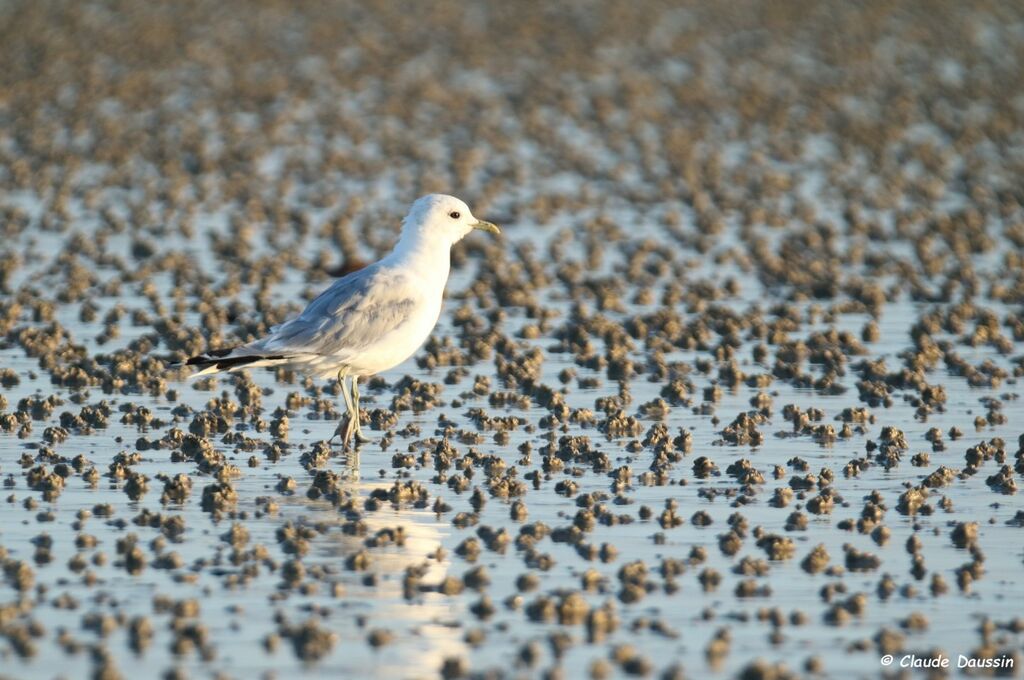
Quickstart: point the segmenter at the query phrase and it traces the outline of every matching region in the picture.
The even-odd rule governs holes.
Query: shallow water
[[[270,669],[282,674],[431,677],[447,657],[467,655],[473,668],[515,667],[519,646],[543,639],[564,626],[528,622],[521,611],[507,611],[501,603],[517,593],[514,579],[526,569],[513,545],[500,555],[485,550],[478,562],[490,570],[492,585],[485,590],[498,609],[487,622],[477,622],[469,611],[476,594],[451,597],[429,592],[407,602],[402,596],[401,579],[405,568],[428,560],[427,584],[472,567],[453,551],[474,530],[453,528],[449,518],[427,510],[385,508],[365,516],[371,531],[400,525],[408,535],[404,547],[373,550],[372,585],[362,583],[366,574],[346,571],[343,559],[361,547],[362,539],[341,534],[337,511],[327,502],[302,498],[304,473],[295,450],[277,464],[244,469],[246,455],[223,449],[244,474],[236,483],[239,512],[254,513],[256,496],[274,496],[282,506],[276,516],[244,519],[253,544],[275,545],[274,531],[285,522],[334,526],[314,541],[304,564],[329,570],[318,591],[307,596],[289,592],[273,574],[263,573],[244,588],[225,589],[222,577],[235,571],[231,566],[195,568],[195,583],[175,582],[196,561],[224,562],[226,547],[219,541],[230,522],[211,523],[199,506],[202,475],[185,506],[161,508],[158,491],[135,503],[104,478],[94,490],[73,478],[56,502],[27,511],[18,504],[36,495],[20,487],[15,460],[38,445],[6,434],[1,441],[3,470],[14,483],[2,539],[11,557],[30,559],[32,538],[44,532],[53,538],[53,563],[37,569],[37,581],[47,585],[43,603],[66,593],[81,602],[78,612],[39,606],[34,616],[52,633],[64,628],[87,645],[97,637],[76,625],[80,611],[96,610],[116,616],[150,615],[156,593],[177,599],[198,598],[217,656],[210,663],[169,653],[163,638],[165,617],[155,616],[156,642],[143,656],[116,653],[118,667],[128,676],[171,665],[200,672],[219,668],[237,677],[250,677]],[[757,581],[770,587],[771,597],[735,598],[731,591],[733,558],[720,554],[714,544],[735,509],[724,497],[708,503],[699,492],[733,487],[729,478],[687,479],[687,486],[632,486],[628,504],[613,510],[634,515],[643,504],[659,512],[666,500],[675,499],[684,518],[699,508],[712,516],[710,527],[683,526],[664,531],[652,520],[595,529],[587,538],[592,544],[613,543],[621,556],[610,564],[583,561],[565,544],[544,545],[556,566],[540,574],[539,593],[576,590],[583,570],[593,567],[607,579],[609,591],[586,596],[595,607],[614,595],[617,569],[632,559],[655,565],[664,557],[684,558],[694,546],[708,548],[707,565],[725,575],[719,591],[704,595],[692,572],[681,577],[681,590],[670,596],[654,594],[633,605],[618,606],[622,627],[608,643],[631,643],[652,659],[680,661],[691,673],[731,675],[754,656],[784,662],[812,653],[822,657],[830,674],[870,675],[879,655],[872,650],[849,654],[839,651],[916,611],[929,619],[929,630],[908,637],[907,649],[969,654],[981,618],[1008,622],[1020,612],[1020,529],[1008,524],[1019,508],[1014,497],[996,497],[983,484],[984,472],[940,491],[954,509],[927,517],[902,517],[890,508],[885,519],[893,538],[881,548],[865,536],[835,528],[839,519],[857,519],[860,499],[876,489],[890,500],[938,464],[959,465],[958,447],[933,455],[930,467],[871,468],[858,478],[836,482],[845,501],[829,516],[813,517],[806,531],[786,532],[786,512],[766,506],[765,494],[741,509],[753,526],[794,538],[797,558],[821,542],[835,560],[847,542],[876,554],[899,585],[915,584],[920,594],[876,605],[841,628],[819,625],[825,607],[817,593],[826,583],[843,583],[849,594],[874,591],[878,574],[849,574],[841,578],[804,574],[797,559],[771,563],[769,575]],[[682,407],[674,408],[664,422],[694,432],[693,449],[686,460],[710,455],[722,470],[732,461],[747,456],[762,472],[800,455],[814,472],[862,455],[866,441],[877,436],[883,424],[896,423],[905,431],[912,453],[929,449],[925,431],[969,423],[982,409],[980,397],[1016,392],[1015,384],[996,391],[966,388],[961,379],[948,375],[937,380],[949,393],[946,412],[916,423],[911,406],[897,401],[867,433],[823,447],[806,436],[782,437],[791,429],[777,414],[765,445],[753,448],[716,445],[720,427]],[[74,513],[100,503],[115,505],[114,519],[129,520],[144,508],[182,513],[189,527],[181,542],[167,545],[185,560],[182,571],[147,569],[138,577],[129,576],[113,564],[91,569],[100,583],[86,588],[62,566],[74,552]],[[906,574],[910,561],[903,544],[910,535],[920,536],[929,573],[951,574],[971,556],[949,542],[950,527],[964,517],[979,522],[979,543],[987,547],[984,578],[967,593],[935,598]],[[299,662],[284,643],[273,655],[259,648],[279,611],[295,621],[307,617],[313,607],[340,639],[333,652],[315,665]],[[415,439],[398,438],[387,454],[371,443],[352,456],[339,455],[330,466],[349,477],[345,486],[357,500],[391,484],[390,454]],[[114,424],[89,436],[75,437],[56,448],[64,457],[82,453],[101,470],[140,434],[135,428]],[[904,348],[908,321],[917,316],[913,302],[889,305],[879,321],[881,336],[870,355],[894,360]],[[550,491],[563,475],[556,475],[526,496],[530,519],[556,527],[570,523],[576,506]],[[5,393],[11,403],[34,393],[61,395],[70,407],[71,391],[49,387],[18,348],[7,348],[0,356],[23,380]],[[843,408],[857,404],[851,393],[829,396],[776,383],[770,390],[776,404],[823,408],[828,423]],[[41,654],[32,659],[6,658],[18,674],[75,676],[64,654],[46,652],[50,643],[41,640]],[[753,621],[768,604],[809,614],[809,625],[784,628],[782,643],[767,646],[768,627]],[[626,437],[609,441],[593,429],[571,426],[568,432],[590,436],[620,464],[643,472],[649,455],[625,452]],[[415,422],[430,436],[439,416],[463,423],[467,407],[486,401],[480,397],[460,406],[401,416],[396,430]],[[122,530],[94,517],[82,529],[100,538],[98,549],[110,553],[115,539],[130,531],[146,543],[156,532],[130,525]],[[584,674],[593,659],[606,656],[606,645],[573,645],[560,661],[569,678]],[[287,442],[300,450],[332,433],[333,423],[304,420],[300,412]],[[569,391],[569,407],[584,408],[616,389],[599,371],[578,370],[581,377],[596,377],[601,387]],[[543,434],[516,432],[507,445],[483,444],[475,448],[516,465],[519,443],[542,444]],[[110,396],[92,390],[85,401],[107,399],[115,409],[130,400],[171,421],[171,404],[163,398]],[[508,502],[490,499],[479,515],[479,524],[517,533],[519,524],[508,518]],[[732,653],[712,667],[704,652],[716,630],[725,625],[732,631]],[[746,409],[751,389],[727,390],[714,410],[723,417]],[[430,482],[434,470],[418,468],[408,475],[460,510],[466,499]],[[965,433],[965,444],[998,436],[1013,442],[1019,422],[1011,415],[1010,424]],[[362,642],[366,629],[382,626],[396,632],[395,643],[376,652]],[[151,477],[176,468],[159,452],[146,452],[136,469]],[[661,384],[632,380],[633,405],[657,398]],[[608,491],[607,477],[589,472],[576,479],[580,493]],[[385,377],[409,374],[440,383],[444,370],[422,371],[411,360]],[[645,619],[662,621],[679,636],[630,631],[631,624]],[[574,364],[556,354],[546,354],[543,380],[554,382],[559,371]],[[270,391],[265,406],[275,409],[286,390],[260,372],[253,377]],[[181,402],[200,410],[209,394],[180,383]],[[299,494],[284,497],[274,489],[281,475],[300,479]],[[474,650],[463,641],[466,629],[485,628],[486,641]],[[65,326],[86,340],[101,328],[70,321]],[[117,630],[105,642],[109,650],[127,649],[125,631]],[[389,400],[387,389],[366,392],[365,409]],[[495,409],[536,422],[546,410]],[[445,388],[441,398],[449,403],[467,388],[465,382]],[[858,329],[865,317],[843,316],[838,328]],[[97,302],[133,306],[141,301],[123,296]],[[40,510],[52,510],[56,519],[40,524],[35,518]],[[698,352],[679,352],[670,361],[693,361]],[[468,271],[456,274],[453,289],[470,279]],[[998,354],[979,351],[973,360],[1000,359]],[[331,598],[327,584],[341,584],[341,595]],[[282,299],[302,286],[284,286],[278,291]],[[487,365],[475,365],[473,375],[494,373]],[[447,554],[440,562],[427,558],[440,547]],[[585,635],[579,625],[567,629],[577,640]],[[698,391],[713,381],[695,380]],[[761,555],[751,546],[739,554]],[[452,330],[443,320],[438,335]],[[128,328],[118,343],[133,338]]]
[[[656,676],[682,668],[689,678],[871,677],[902,672],[879,663],[883,654],[1005,655],[1021,666],[1024,539],[1019,496],[985,484],[1005,464],[1020,484],[1024,358],[1020,187],[1024,88],[1005,55],[1020,52],[1020,13],[988,6],[803,12],[782,4],[770,10],[601,6],[601,11],[470,9],[442,3],[409,17],[386,4],[284,11],[270,3],[225,14],[212,3],[164,13],[139,8],[117,15],[87,2],[63,24],[25,5],[20,18],[51,52],[5,33],[11,55],[40,54],[33,70],[11,57],[0,113],[0,255],[11,267],[0,303],[0,365],[19,380],[1,387],[0,416],[32,411],[21,399],[54,395],[63,402],[24,433],[0,431],[0,566],[0,677],[153,677],[167,673],[227,677]],[[257,439],[252,451],[215,433],[205,437],[236,471],[237,503],[218,517],[202,508],[203,489],[217,480],[175,447],[141,448],[215,410],[214,397],[240,400],[240,376],[199,383],[144,358],[183,359],[193,339],[226,346],[291,313],[331,281],[326,269],[349,256],[372,260],[391,247],[405,206],[420,192],[450,190],[503,224],[500,240],[476,234],[458,247],[437,338],[464,352],[464,376],[427,348],[362,390],[364,410],[390,410],[405,375],[438,386],[440,404],[406,411],[354,454],[337,449],[322,467],[340,474],[341,503],[306,497],[315,474],[301,459],[336,429],[310,405],[291,409],[286,437],[265,429],[292,394],[339,403],[329,385],[256,370],[263,408],[235,413],[227,432]],[[878,335],[841,359],[831,391],[772,376],[789,343],[833,330],[857,337],[873,321]],[[891,404],[867,406],[875,420],[829,442],[795,430],[783,408],[818,409],[838,432],[843,409],[861,407],[862,361],[886,360]],[[526,519],[511,518],[512,500],[489,494],[487,467],[470,457],[455,460],[473,474],[461,494],[439,479],[430,454],[445,436],[458,453],[497,456],[525,487]],[[969,447],[999,439],[1001,453],[930,493],[930,513],[901,513],[898,498],[942,465],[963,472]],[[924,387],[893,376],[926,354],[915,339],[933,311],[944,317],[927,335],[942,351],[922,379],[946,392],[924,420],[918,413]],[[557,605],[571,595],[614,610],[617,627],[590,641],[587,623],[544,616],[543,597]],[[610,472],[567,459],[564,470],[545,474],[542,449],[565,436],[584,436],[610,460]],[[83,454],[100,474],[95,486],[74,470],[55,499],[30,486],[30,471]],[[640,443],[657,423],[692,435],[692,446],[656,484],[654,446]],[[102,400],[112,409],[108,426],[46,443],[45,429]],[[116,454],[137,451],[150,489],[137,501],[106,473]],[[578,546],[614,547],[614,558],[591,559],[566,540],[588,493],[603,509]],[[759,445],[726,443],[724,430],[770,396]],[[652,416],[643,407],[664,395],[661,371],[690,380],[689,401]],[[692,326],[681,340],[624,330],[663,311]],[[311,620],[333,637],[319,659],[294,646],[287,631]],[[624,412],[642,425],[637,436],[608,436],[598,428],[616,415],[603,401],[625,394]],[[909,446],[888,469],[874,458],[885,427],[901,429]],[[226,533],[236,521],[267,556],[234,562]],[[1005,372],[999,383],[975,388],[949,363],[954,353],[973,366]],[[68,334],[67,346],[42,350],[18,333],[55,323]],[[160,475],[189,474],[194,486],[184,503],[162,503]],[[185,533],[158,541],[161,530],[132,522],[144,511],[184,519]],[[835,477],[774,508],[771,495],[827,468]],[[473,408],[522,420],[503,440],[474,422]],[[426,502],[396,505],[373,497],[407,481],[422,484]],[[502,379],[502,365],[537,348],[544,360],[537,374]],[[121,563],[117,542],[133,534],[148,564],[134,575]],[[177,35],[176,47],[141,52],[119,21],[148,36]],[[646,566],[645,592],[634,602],[619,570],[636,562]],[[626,346],[635,373],[621,382],[592,358],[611,360]],[[559,338],[573,334],[575,308],[592,351],[556,351]],[[134,652],[128,629],[139,616],[153,624],[152,644]],[[59,386],[60,368],[89,364],[87,388]],[[104,392],[111,367],[89,362],[121,351],[124,382]],[[727,555],[718,544],[738,516],[747,524],[739,550]],[[533,554],[515,542],[535,522],[563,533],[538,539]],[[306,554],[289,553],[281,530],[311,528]],[[835,570],[807,573],[801,560],[820,544]],[[887,541],[853,527],[864,514],[879,510]],[[561,392],[571,417],[553,420],[541,387]],[[742,485],[726,468],[746,458],[764,481]],[[831,513],[812,514],[807,503],[826,487],[838,495]],[[792,540],[792,555],[772,560],[761,534]],[[121,423],[128,407],[148,409],[160,425]],[[768,383],[728,385],[730,350],[740,372]],[[849,547],[879,560],[861,571],[846,567]],[[974,546],[956,547],[955,528],[976,521]],[[400,528],[401,544],[369,545],[376,532]],[[503,550],[487,549],[485,528],[509,534]],[[467,50],[472,32],[499,25],[491,40]],[[79,41],[92,39],[97,54],[68,61]],[[492,356],[474,362],[468,348],[485,337]],[[21,562],[35,572],[31,588],[15,588]],[[395,468],[392,456],[407,451],[427,463]],[[827,369],[804,358],[794,364],[817,380]],[[667,503],[674,503],[680,526],[658,524]],[[702,455],[718,466],[706,479],[692,469]],[[517,406],[491,405],[498,391],[525,399]],[[976,579],[959,588],[957,572],[974,561]],[[665,560],[686,562],[674,579],[660,574]],[[436,592],[447,576],[466,586],[457,594]],[[475,561],[459,552],[469,537],[480,538]],[[969,337],[992,316],[998,336]],[[931,451],[930,429],[941,429],[946,449]],[[174,551],[181,566],[160,569],[159,559]],[[625,466],[627,484],[616,491],[612,472]],[[445,30],[452,42],[415,47]],[[648,252],[644,268],[629,268],[636,251]],[[912,536],[925,571],[913,573]],[[794,511],[805,513],[806,528],[788,526]],[[932,594],[932,575],[940,575],[949,590]],[[853,477],[843,467],[859,458],[867,464]],[[862,290],[866,281],[886,293],[881,301]],[[383,630],[391,635],[379,648],[367,640]],[[537,580],[527,592],[516,583],[526,573]],[[410,594],[402,581],[422,566]],[[76,290],[83,269],[95,279]]]

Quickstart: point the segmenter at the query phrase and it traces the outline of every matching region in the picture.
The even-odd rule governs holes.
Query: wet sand
[[[900,660],[950,657],[949,676],[1021,673],[1024,515],[1017,491],[1024,469],[1024,211],[1022,207],[1024,14],[1008,3],[758,3],[350,4],[199,2],[153,7],[132,3],[11,3],[0,15],[0,320],[0,677],[85,677],[927,677]],[[444,313],[431,341],[411,360],[363,387],[364,430],[376,440],[349,454],[326,444],[343,409],[335,384],[267,370],[192,381],[173,363],[205,349],[250,340],[295,313],[334,277],[390,250],[408,202],[433,190],[456,194],[503,229],[502,239],[471,237],[456,247]],[[990,667],[957,670],[959,655]]]

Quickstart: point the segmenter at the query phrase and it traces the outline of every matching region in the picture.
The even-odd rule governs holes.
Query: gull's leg
[[[353,432],[353,422],[352,418],[353,408],[353,404],[348,390],[347,379],[343,368],[338,372],[338,379],[341,386],[342,395],[345,401],[347,410],[347,419],[345,415],[340,419],[336,430],[330,439],[329,443],[333,441],[334,437],[340,435],[342,439],[342,449],[346,451]]]
[[[353,435],[358,424],[358,420],[352,399],[350,390],[346,379],[342,384],[342,393],[346,403],[347,411],[347,417],[342,437],[343,441],[343,450],[347,451]]]
[[[357,444],[362,443],[368,443],[372,440],[361,433],[361,424],[360,397],[358,387],[358,376],[354,376],[352,384],[352,393],[354,405],[355,430],[354,433]]]
[[[344,421],[343,417],[339,419],[338,424],[335,431],[332,435],[328,440],[328,444],[332,444],[335,438],[339,436],[342,432],[342,425]],[[344,378],[340,370],[337,377],[338,382],[343,386],[342,390],[344,394]]]

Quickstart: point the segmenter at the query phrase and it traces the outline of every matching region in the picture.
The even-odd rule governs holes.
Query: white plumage
[[[385,371],[405,361],[427,340],[440,315],[444,288],[450,272],[450,247],[474,229],[500,233],[494,224],[474,218],[466,203],[450,195],[430,194],[415,201],[403,223],[401,237],[391,253],[372,265],[337,280],[307,306],[299,316],[273,328],[265,338],[228,349],[210,351],[187,360],[187,364],[202,368],[194,376],[263,366],[286,365],[318,378],[338,377],[348,408],[348,422],[342,434],[345,447],[353,434],[362,440],[358,415],[358,378]],[[351,395],[346,384],[349,377],[353,378]]]

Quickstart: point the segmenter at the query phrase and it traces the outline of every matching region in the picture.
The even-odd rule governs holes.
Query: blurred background
[[[0,9],[0,181],[6,194],[29,190],[48,206],[44,228],[60,229],[77,200],[102,213],[106,186],[123,187],[136,224],[157,221],[172,225],[226,205],[258,225],[303,203],[330,211],[328,229],[340,248],[383,248],[406,205],[425,191],[450,191],[505,219],[522,214],[543,224],[555,209],[592,217],[618,201],[678,207],[711,234],[725,212],[737,209],[748,222],[793,220],[784,191],[815,169],[786,166],[809,151],[843,159],[829,180],[846,170],[853,174],[849,189],[882,200],[895,183],[915,183],[899,171],[919,149],[933,149],[920,162],[943,165],[940,143],[999,153],[1019,142],[1021,50],[1019,5],[1006,2],[558,2],[131,2],[117,2],[5,2]],[[976,178],[968,161],[956,181],[1014,190],[1010,160],[995,171]],[[909,200],[939,198],[943,188],[922,178]],[[387,224],[389,229],[364,231],[367,223]]]
[[[8,0],[0,3],[0,471],[10,492],[0,511],[0,676],[464,677],[469,674],[783,678],[876,676],[879,653],[942,648],[952,654],[1020,649],[1020,526],[1010,465],[1022,418],[1014,380],[1024,374],[1024,3],[981,1],[561,2]],[[456,250],[446,313],[426,351],[367,389],[376,436],[395,446],[363,454],[363,462],[317,454],[314,445],[333,431],[337,391],[292,375],[236,376],[188,384],[165,364],[207,349],[256,338],[341,274],[389,251],[413,199],[427,192],[453,193],[503,227],[503,239],[468,238]],[[485,473],[516,466],[540,480],[527,496],[531,519],[564,530],[558,543],[509,508],[510,498],[453,492],[430,468],[435,440],[506,457]],[[554,491],[539,454],[565,433],[593,439],[606,462],[631,466],[635,488],[579,466],[573,482]],[[658,437],[640,439],[665,423],[693,455],[726,470],[743,455],[775,479],[784,501],[762,502],[754,484],[691,472],[692,457],[657,469]],[[932,467],[949,486],[920,516],[895,509]],[[464,540],[489,521],[487,571],[471,573]],[[415,481],[430,492],[429,505],[392,509],[392,483]],[[833,482],[847,495],[808,520],[800,500]],[[890,433],[891,461],[867,460],[885,424],[905,428],[910,444]],[[794,506],[782,466],[804,457]],[[746,513],[757,539],[764,531],[786,536],[764,549],[733,514]],[[521,418],[507,432],[468,407]],[[956,476],[967,450],[986,473]],[[589,544],[563,540],[578,520]],[[196,489],[162,474],[192,471]],[[980,523],[949,538],[951,521]]]

